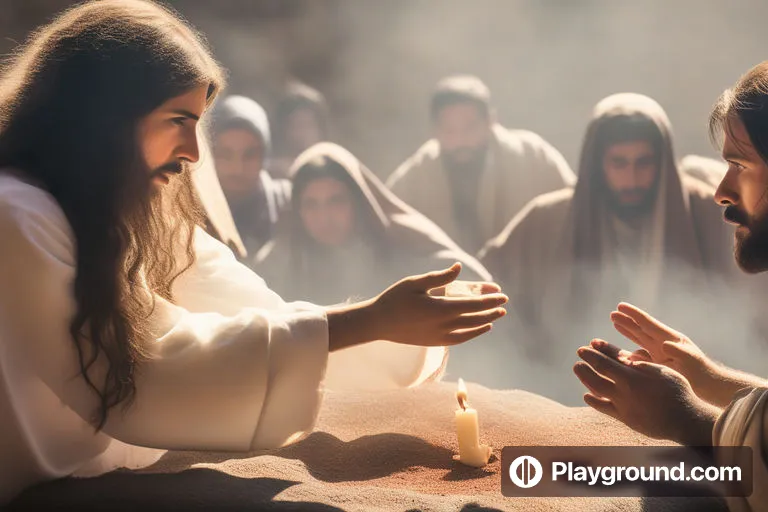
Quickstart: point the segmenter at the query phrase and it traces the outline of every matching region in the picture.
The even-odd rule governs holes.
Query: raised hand
[[[645,361],[665,365],[680,372],[690,380],[696,380],[699,373],[708,371],[707,367],[712,364],[709,359],[689,337],[661,322],[646,312],[628,303],[619,303],[617,310],[611,313],[611,319],[616,330],[643,348],[625,357],[630,361]]]
[[[617,419],[636,431],[657,439],[668,439],[684,444],[701,446],[710,444],[713,426],[720,410],[707,403],[694,393],[688,381],[679,373],[665,366],[645,361],[634,361],[631,365],[620,362],[620,349],[601,340],[594,340],[591,346],[578,348],[577,354],[584,360],[574,364],[574,372],[590,392],[584,395],[585,403],[595,409]]]

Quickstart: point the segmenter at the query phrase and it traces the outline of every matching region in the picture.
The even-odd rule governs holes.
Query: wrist
[[[689,381],[694,392],[698,397],[711,404],[722,407],[723,397],[730,393],[730,381],[725,368],[718,365],[707,358],[704,358],[691,370],[681,372]],[[729,403],[727,399],[725,403]]]
[[[329,348],[331,352],[369,342],[377,339],[375,326],[376,316],[372,310],[374,301],[370,299],[360,302],[330,307],[325,311],[328,319],[329,341]]]
[[[694,390],[697,395],[711,404],[723,408],[731,402],[734,395],[743,388],[765,386],[765,381],[755,376],[732,369],[708,359],[697,379],[689,379]]]
[[[677,424],[682,428],[674,440],[686,446],[712,446],[712,435],[715,423],[722,411],[717,407],[697,397],[693,396],[691,401],[688,405],[686,412],[689,416],[688,421]]]

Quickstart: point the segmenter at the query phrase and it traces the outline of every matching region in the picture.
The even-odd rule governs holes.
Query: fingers
[[[457,315],[482,311],[502,306],[508,302],[508,297],[501,292],[473,297],[447,297],[435,298],[434,300],[439,301],[441,306],[451,315]]]
[[[652,375],[662,376],[666,371],[671,371],[665,366],[650,362],[640,361],[633,364],[633,368],[641,371],[647,374]]]
[[[444,342],[446,346],[454,345],[463,343],[490,331],[493,326],[489,323],[481,326],[469,329],[456,330],[448,334],[444,337]]]
[[[647,350],[643,349],[639,349],[629,354],[628,360],[634,362],[639,361],[652,362],[652,356]]]
[[[429,290],[429,295],[434,296],[466,297],[470,297],[501,292],[501,288],[498,284],[489,282],[473,282],[456,280],[447,285]]]
[[[632,371],[626,365],[590,347],[582,347],[577,350],[577,354],[597,372],[615,381],[627,379],[628,371]]]
[[[481,282],[477,283],[473,283],[474,285],[479,287],[479,293],[483,295],[487,294],[498,293],[502,292],[501,286],[496,283],[486,282]]]
[[[409,279],[410,283],[416,288],[426,291],[443,286],[447,285],[457,279],[461,270],[461,263],[457,262],[448,269],[432,272],[413,277]]]
[[[687,362],[691,360],[697,360],[698,356],[690,351],[690,345],[681,343],[674,341],[665,341],[662,345],[662,351],[664,355],[671,359],[683,362]]]
[[[605,341],[600,339],[593,339],[590,344],[591,347],[605,355],[613,359],[617,360],[621,354],[621,350],[620,348]]]
[[[614,312],[610,315],[615,329],[625,337],[644,348],[653,350],[658,349],[658,341],[644,332],[640,326],[632,318],[621,312]]]
[[[618,413],[613,403],[609,400],[600,398],[595,396],[591,394],[585,394],[583,398],[586,404],[599,412],[618,419]]]
[[[454,329],[465,329],[474,328],[485,324],[494,322],[506,314],[506,310],[501,307],[477,313],[462,315],[454,319],[450,323],[450,327]]]
[[[604,397],[613,396],[615,391],[615,383],[596,372],[591,366],[581,361],[574,364],[573,371],[579,379],[593,394]]]
[[[618,311],[625,314],[634,320],[641,329],[648,335],[656,339],[662,338],[666,340],[673,339],[681,339],[685,336],[663,323],[644,311],[628,303],[620,303],[618,306]]]

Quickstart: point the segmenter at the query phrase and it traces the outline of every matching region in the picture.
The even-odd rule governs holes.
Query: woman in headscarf
[[[435,224],[403,202],[384,186],[380,180],[346,149],[331,143],[321,143],[313,146],[299,156],[291,169],[291,179],[294,191],[291,211],[283,219],[275,239],[257,255],[256,270],[273,288],[286,297],[295,297],[328,305],[346,300],[352,296],[369,296],[396,276],[403,276],[449,262],[460,261],[464,264],[463,278],[488,281],[491,277],[476,260],[464,252]]]

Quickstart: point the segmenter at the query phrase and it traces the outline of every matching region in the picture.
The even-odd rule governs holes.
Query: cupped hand
[[[712,428],[719,412],[717,408],[707,403],[696,395],[687,379],[680,373],[666,366],[646,361],[633,361],[631,365],[621,362],[620,349],[602,340],[594,340],[590,346],[578,348],[577,354],[584,360],[574,364],[574,372],[590,392],[583,396],[587,405],[624,423],[631,428],[652,438],[673,440],[683,444],[704,446],[711,443]]]
[[[446,346],[462,343],[489,331],[492,323],[505,315],[506,311],[502,306],[508,301],[507,296],[501,293],[499,286],[493,283],[478,283],[455,281],[461,272],[461,264],[457,263],[448,269],[405,278],[391,286],[373,300],[372,307],[375,311],[373,318],[377,319],[378,338],[406,344],[425,346]]]

